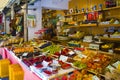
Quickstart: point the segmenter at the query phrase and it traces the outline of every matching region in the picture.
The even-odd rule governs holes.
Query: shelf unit
[[[99,25],[95,24],[81,24],[79,25],[75,25],[77,26],[72,25],[74,26],[70,26],[67,28],[74,28],[87,27],[112,27],[110,26],[115,27],[120,27],[120,24],[97,24]]]
[[[109,27],[113,26],[116,27],[120,27],[120,24],[99,24],[95,23],[97,24],[82,24],[75,26],[69,26],[69,28],[73,28],[86,27]],[[120,6],[115,6],[117,7],[105,8],[101,10],[96,10],[93,12],[97,11],[106,11],[111,10],[120,9]],[[63,16],[65,17],[76,16],[81,15],[86,13],[72,13],[74,14],[70,14]],[[119,15],[115,16],[115,17],[119,17],[117,16]],[[93,11],[90,11],[88,12],[92,12]],[[107,17],[112,17],[110,16],[109,16]]]
[[[104,11],[109,10],[120,9],[120,6],[116,6],[117,7],[106,8],[102,10]]]
[[[98,10],[90,11],[87,13],[94,12],[101,11],[105,11],[117,9],[120,9],[120,6],[115,6],[117,7],[105,8],[101,10]],[[75,16],[83,14],[86,14],[83,12],[81,13],[74,13],[65,15],[65,17],[71,16]]]
[[[99,24],[99,23],[93,23],[93,24],[78,24],[78,25],[68,26],[68,28],[88,28],[91,27],[94,28],[95,31],[95,28],[97,28],[97,31],[103,30],[103,28],[105,28],[105,27],[120,27],[120,24]],[[112,7],[111,8],[104,8],[102,10],[94,10],[94,11],[90,11],[88,13],[90,13],[90,12],[96,12],[96,11],[100,11],[103,12],[103,15],[104,13],[109,13],[109,12],[112,12],[112,16],[108,14],[106,14],[106,17],[104,17],[104,19],[109,17],[109,18],[112,18],[112,17],[115,18],[116,17],[116,18],[120,18],[120,16],[118,14],[120,14],[118,13],[117,15],[112,12],[112,10],[116,10],[116,11],[120,9],[120,6]],[[82,13],[72,13],[72,14],[67,14],[67,15],[64,15],[65,18],[66,18],[66,20],[67,20],[67,18],[71,17],[70,18],[73,18],[73,21],[74,21],[74,18],[76,18],[76,20],[78,22],[82,21],[84,17],[84,14],[87,14],[82,12]],[[93,32],[93,33],[96,33],[96,31]],[[103,33],[103,31],[100,32]],[[101,27],[102,29],[100,29]],[[64,21],[67,22],[67,21]],[[79,19],[81,19],[79,20]],[[100,29],[100,30],[99,30]],[[84,30],[83,30],[84,31]]]

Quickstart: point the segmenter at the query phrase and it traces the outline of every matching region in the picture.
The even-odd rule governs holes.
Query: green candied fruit
[[[87,65],[86,64],[79,61],[77,61],[73,63],[74,66],[79,68],[82,69],[87,67]]]

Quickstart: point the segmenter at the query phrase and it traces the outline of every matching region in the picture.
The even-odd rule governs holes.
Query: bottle
[[[116,6],[120,6],[120,0],[116,0]]]
[[[106,8],[109,8],[110,6],[110,1],[108,0],[106,0],[105,3]]]
[[[76,5],[75,12],[76,13],[78,13],[78,9]]]

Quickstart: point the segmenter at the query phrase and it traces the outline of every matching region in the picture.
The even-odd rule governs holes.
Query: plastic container
[[[24,80],[24,72],[19,64],[13,64],[9,66],[9,80]]]
[[[8,77],[9,75],[9,69],[10,61],[7,59],[4,59],[0,60],[0,78]]]
[[[9,80],[9,78],[7,77],[5,78],[0,78],[0,80]]]

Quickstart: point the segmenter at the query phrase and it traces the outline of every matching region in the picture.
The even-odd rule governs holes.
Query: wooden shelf
[[[112,27],[110,26],[115,27],[120,27],[120,24],[100,24],[97,26],[102,27]]]
[[[67,28],[79,28],[81,26],[77,25],[75,26],[70,26]]]
[[[98,25],[96,24],[81,24],[79,25],[73,26],[69,26],[69,28],[74,28],[87,27],[96,27]]]
[[[120,27],[120,24],[98,24],[100,25],[94,24],[82,24],[78,25],[75,26],[74,25],[72,26],[67,27],[69,28],[74,28],[87,27]]]
[[[120,7],[120,6],[115,6],[117,7],[106,8],[102,10],[104,11],[108,10],[119,9]]]
[[[99,39],[103,40],[115,42],[120,42],[120,38],[112,38],[102,37]]]
[[[92,12],[101,11],[105,11],[109,10],[120,9],[120,6],[115,6],[117,7],[106,8],[101,10],[89,11],[88,13]],[[86,14],[84,13],[75,13],[71,14],[65,15],[65,17],[72,16],[81,15],[82,14]]]
[[[75,13],[71,14],[65,15],[65,17],[72,16],[81,15],[82,14],[86,14],[84,13]]]
[[[80,27],[96,27],[98,25],[96,24],[81,24]]]

